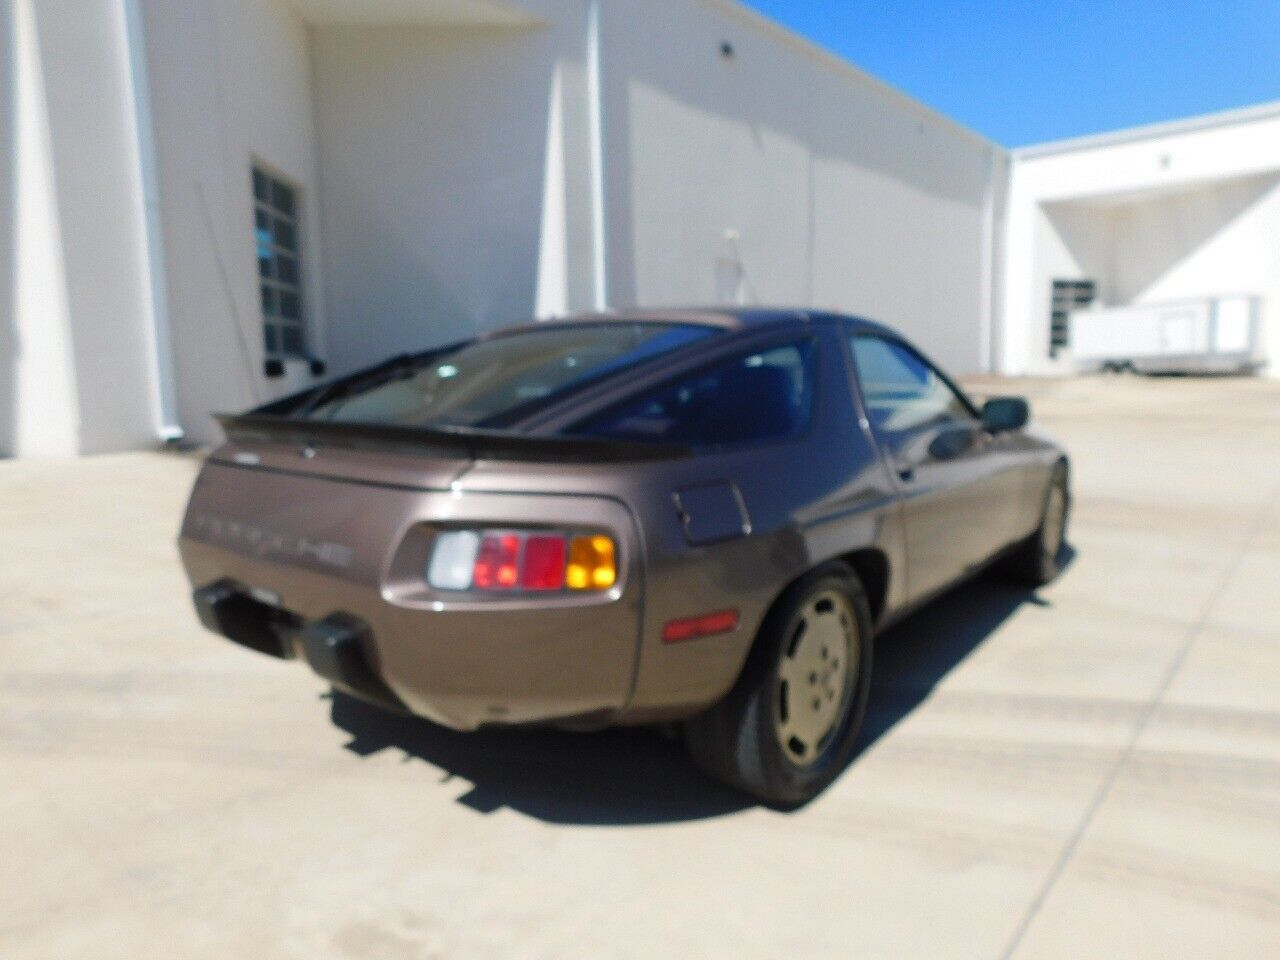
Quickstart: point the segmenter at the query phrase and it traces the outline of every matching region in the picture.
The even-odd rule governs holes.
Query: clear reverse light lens
[[[455,531],[441,534],[436,542],[428,570],[428,581],[433,588],[444,590],[467,590],[471,586],[474,566],[480,543],[480,535],[472,531]]]

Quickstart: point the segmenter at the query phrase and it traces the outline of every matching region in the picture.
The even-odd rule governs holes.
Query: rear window
[[[719,332],[714,327],[655,323],[607,323],[552,327],[475,341],[442,354],[435,354],[418,366],[411,364],[359,388],[320,403],[304,415],[310,419],[338,422],[414,426],[505,427],[593,382],[632,365],[674,351]]]
[[[813,344],[805,340],[734,358],[678,379],[621,404],[566,432],[578,435],[621,440],[677,443],[703,448],[783,439],[804,432],[811,418],[813,403]]]

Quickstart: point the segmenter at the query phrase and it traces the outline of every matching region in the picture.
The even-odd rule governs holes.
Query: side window
[[[949,422],[967,422],[973,419],[970,408],[931,365],[903,343],[871,334],[855,334],[850,341],[868,417],[877,433],[891,437],[913,433]]]
[[[813,344],[806,340],[735,358],[681,378],[619,405],[567,431],[575,434],[623,440],[682,443],[701,448],[781,439],[801,433],[810,421],[813,403]]]

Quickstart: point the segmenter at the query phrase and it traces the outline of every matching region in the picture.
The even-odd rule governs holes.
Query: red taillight
[[[730,632],[736,629],[739,621],[739,612],[735,610],[725,610],[693,617],[669,621],[663,628],[663,642],[668,643],[677,643],[704,637]]]
[[[527,590],[561,590],[564,586],[567,551],[566,540],[563,536],[530,536],[526,542],[522,566],[521,587]]]
[[[513,534],[490,534],[483,537],[477,553],[473,571],[472,583],[476,588],[490,590],[513,590],[519,581],[519,559],[521,538]]]

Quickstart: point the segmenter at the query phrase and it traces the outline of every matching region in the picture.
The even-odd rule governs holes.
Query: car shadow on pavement
[[[862,732],[859,754],[916,709],[948,674],[1001,626],[1011,615],[1024,605],[1046,607],[1052,605],[1034,590],[1009,583],[993,573],[986,573],[949,591],[882,633],[877,639],[870,701]],[[1075,550],[1067,545],[1062,560],[1064,570],[1075,560]]]
[[[408,760],[421,759],[442,772],[445,783],[458,779],[471,785],[456,801],[484,815],[505,808],[551,823],[585,825],[634,825],[703,819],[731,814],[756,805],[751,798],[708,779],[693,765],[679,739],[648,728],[611,729],[595,733],[570,733],[543,728],[459,733],[421,719],[396,716],[335,691],[331,703],[331,722],[352,737],[345,748],[363,757],[395,749]],[[1024,604],[1046,605],[1034,591],[1009,585],[991,576],[983,576],[944,595],[883,634],[877,642],[872,695],[858,753],[868,748],[919,705],[942,679]]]
[[[392,749],[441,769],[447,779],[458,778],[473,785],[457,801],[485,815],[505,807],[551,823],[590,825],[625,825],[702,819],[732,813],[753,805],[750,798],[705,778],[692,764],[679,741],[650,728],[619,728],[590,733],[574,733],[542,728],[530,728],[459,733],[421,719],[393,715],[336,691],[332,697],[331,720],[353,738],[345,747],[361,757]]]

